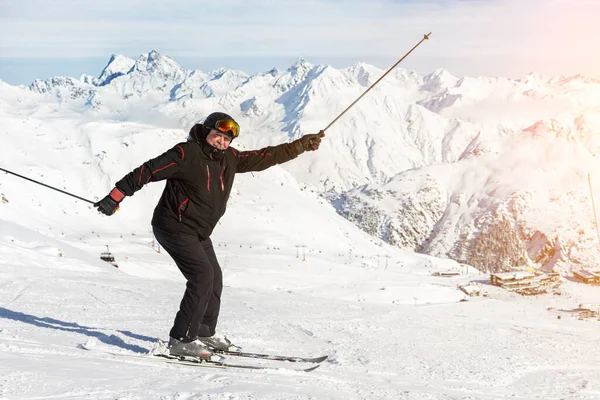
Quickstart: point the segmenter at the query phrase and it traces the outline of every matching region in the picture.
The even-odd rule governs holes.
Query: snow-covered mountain
[[[282,166],[299,185],[326,197],[342,215],[370,234],[394,245],[471,264],[486,271],[530,265],[563,271],[594,266],[600,262],[588,177],[595,192],[600,194],[600,181],[596,177],[600,122],[600,82],[581,76],[548,77],[533,73],[519,80],[497,77],[458,78],[441,68],[424,77],[398,67],[329,130],[321,150]],[[275,69],[250,76],[240,71],[221,69],[210,72],[183,69],[173,59],[153,51],[134,60],[114,54],[97,79],[84,74],[81,78],[59,77],[34,81],[29,88],[0,84],[0,109],[6,141],[1,150],[3,164],[24,172],[33,172],[25,158],[13,156],[32,144],[16,126],[34,130],[57,156],[63,147],[81,152],[78,164],[90,162],[94,168],[76,168],[68,173],[76,180],[102,182],[102,188],[79,187],[90,195],[97,196],[131,167],[158,153],[186,135],[185,131],[196,121],[217,110],[225,110],[240,122],[243,131],[233,144],[241,149],[255,148],[290,140],[323,128],[385,71],[361,62],[344,69],[315,65],[301,58],[284,71]],[[65,184],[73,185],[73,180],[63,177]]]

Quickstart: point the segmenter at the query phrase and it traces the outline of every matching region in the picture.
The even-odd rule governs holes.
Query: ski
[[[232,356],[263,360],[284,361],[295,363],[310,363],[317,364],[321,363],[327,359],[328,355],[317,357],[302,357],[281,355],[269,354],[263,354],[247,352],[243,352],[238,350],[225,350],[211,349],[212,353],[228,356]],[[167,346],[164,341],[159,338],[157,341],[160,346],[166,348]],[[232,345],[231,347],[237,347]]]
[[[309,372],[314,370],[321,365],[316,365],[306,368],[287,368],[278,366],[249,365],[230,363],[224,360],[222,356],[220,360],[207,360],[174,356],[166,354],[135,354],[119,352],[93,347],[80,346],[85,350],[96,351],[112,356],[121,357],[143,361],[171,364],[181,365],[205,368],[226,369],[268,370],[290,370],[302,372]]]
[[[312,366],[307,368],[296,369],[282,368],[279,366],[264,366],[252,365],[234,364],[224,361],[203,360],[173,356],[169,355],[162,354],[147,356],[152,358],[156,357],[164,360],[168,363],[179,364],[194,366],[205,367],[203,366],[218,368],[244,369],[259,370],[275,370],[282,369],[293,370],[303,372],[309,372],[317,369],[319,365]]]
[[[312,358],[289,356],[282,355],[264,354],[253,353],[237,351],[227,350],[212,350],[214,353],[229,356],[234,356],[247,358],[267,360],[284,361],[290,362],[309,363],[319,364],[326,360],[329,356],[312,357]]]

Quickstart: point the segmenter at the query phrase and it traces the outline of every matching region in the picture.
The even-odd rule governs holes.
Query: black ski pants
[[[220,302],[223,285],[222,271],[216,257],[210,238],[201,241],[198,236],[179,232],[169,232],[153,226],[154,234],[159,243],[173,259],[187,281],[186,289],[170,333],[171,337],[186,341],[194,340],[198,336],[205,337],[214,335],[220,309]]]

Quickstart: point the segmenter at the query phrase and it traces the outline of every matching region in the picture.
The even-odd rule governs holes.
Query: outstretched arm
[[[111,215],[118,210],[120,202],[127,196],[131,196],[149,182],[158,181],[177,176],[181,171],[184,164],[187,161],[185,157],[185,148],[189,145],[181,143],[157,157],[146,162],[123,177],[115,186],[108,195],[93,205],[101,212],[107,215]]]
[[[119,181],[115,185],[125,196],[131,196],[149,182],[153,182],[175,177],[180,173],[186,160],[185,148],[190,145],[187,143],[182,143],[175,146],[171,149],[157,157],[146,162],[126,175]]]
[[[321,131],[316,134],[308,134],[290,143],[286,143],[276,146],[270,146],[259,150],[239,152],[233,149],[232,150],[238,158],[238,162],[236,172],[241,173],[255,171],[261,171],[275,165],[289,161],[306,151],[313,151],[318,149],[322,138],[326,135]]]

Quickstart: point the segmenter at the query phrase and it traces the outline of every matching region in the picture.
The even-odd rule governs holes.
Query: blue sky
[[[600,0],[435,0],[408,1],[392,0],[224,0],[220,1],[180,0],[155,0],[152,5],[140,0],[107,0],[91,2],[79,0],[0,0],[0,79],[12,84],[29,84],[34,79],[62,75],[78,77],[83,73],[98,76],[112,54],[122,54],[134,58],[153,49],[171,57],[185,67],[209,71],[222,66],[254,73],[276,67],[285,68],[300,56],[316,64],[327,64],[340,68],[361,60],[385,69],[390,66],[429,31],[433,32],[431,39],[410,56],[401,66],[424,74],[443,67],[455,75],[520,77],[534,70],[552,75],[580,73],[600,78],[600,54],[595,50],[600,32]]]

